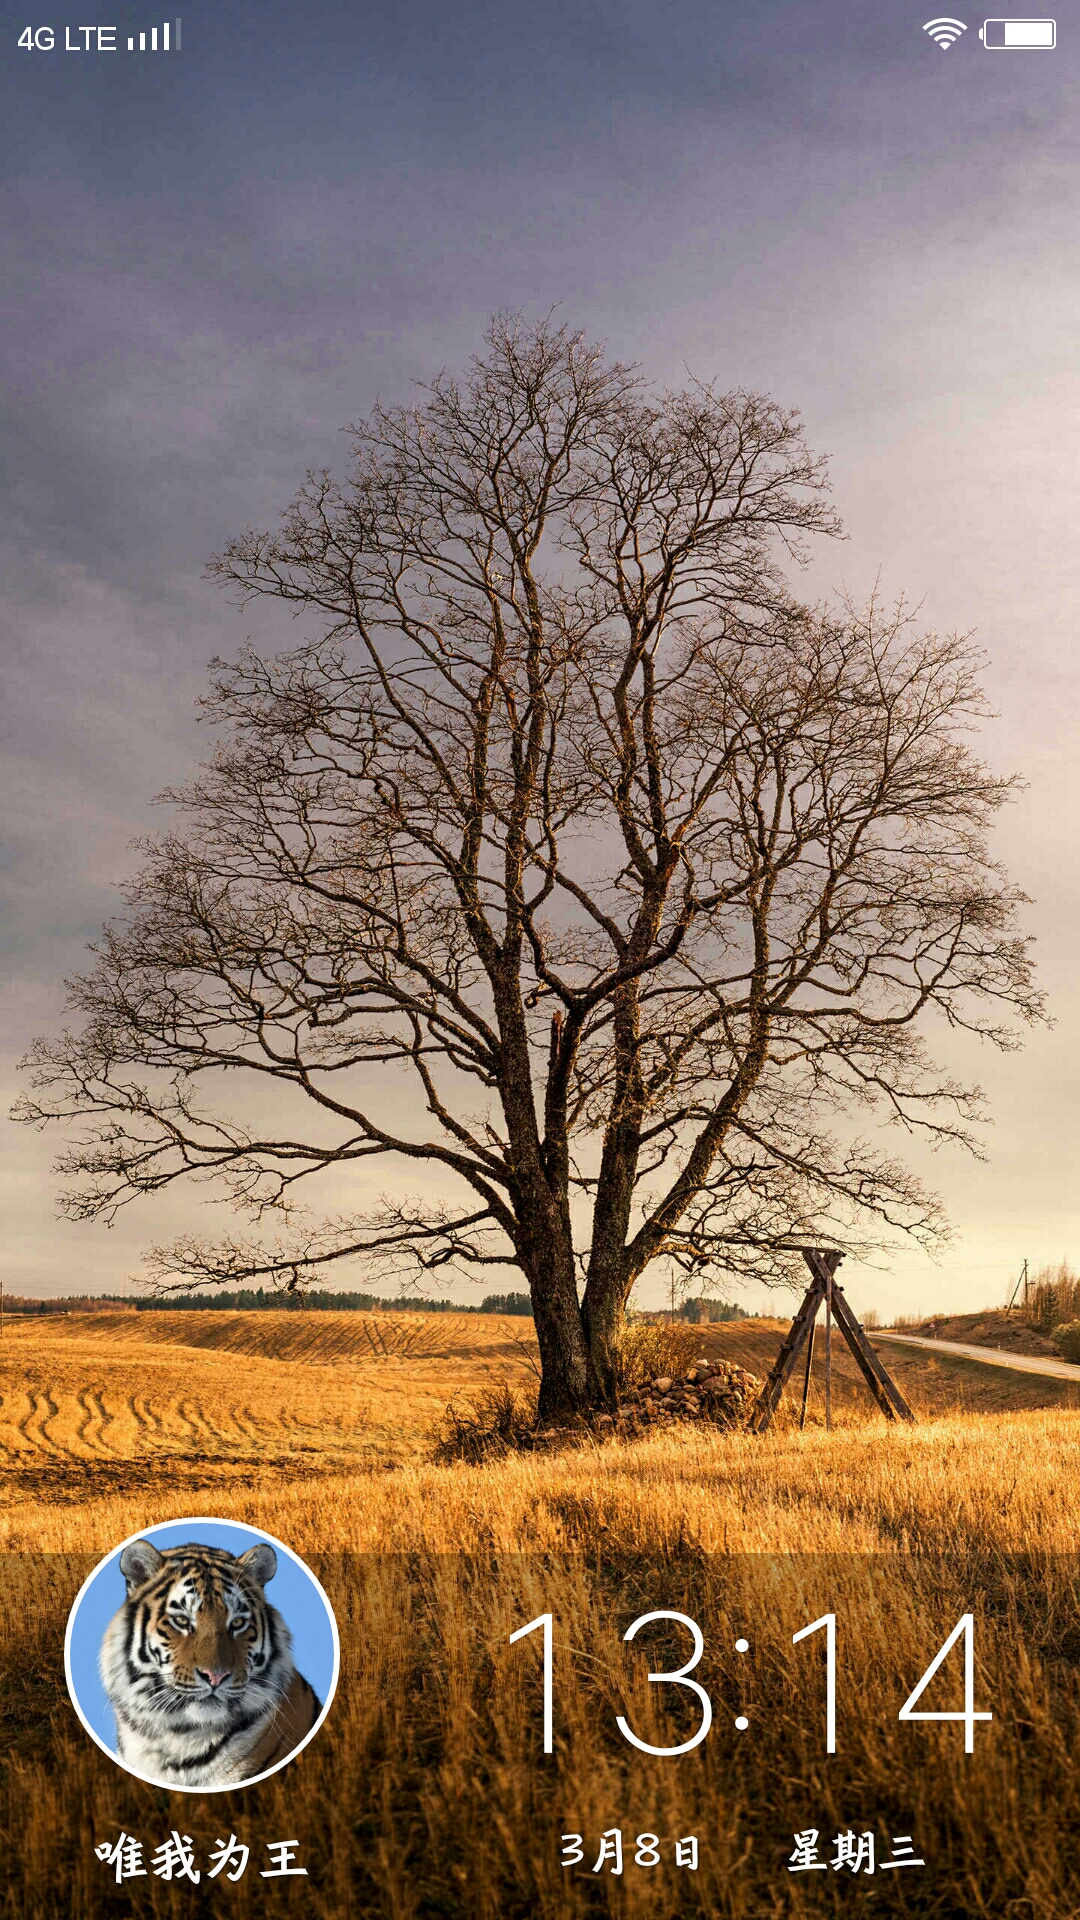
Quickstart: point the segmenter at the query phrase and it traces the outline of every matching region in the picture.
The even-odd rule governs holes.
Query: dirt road
[[[887,1341],[940,1353],[960,1356],[995,1366],[1067,1380],[1080,1382],[1080,1367],[1061,1360],[1021,1354],[1000,1349],[876,1330],[871,1334],[872,1342]]]

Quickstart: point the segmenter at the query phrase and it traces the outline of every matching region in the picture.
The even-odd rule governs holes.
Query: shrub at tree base
[[[665,1374],[644,1381],[620,1397],[614,1413],[582,1418],[567,1426],[541,1426],[535,1396],[516,1393],[507,1385],[480,1393],[470,1402],[450,1402],[436,1437],[433,1458],[439,1464],[483,1464],[511,1453],[554,1449],[587,1439],[590,1443],[632,1435],[650,1426],[668,1426],[679,1421],[696,1421],[727,1429],[745,1426],[763,1385],[758,1376],[730,1362],[701,1358],[679,1378]]]
[[[527,1450],[535,1444],[538,1427],[537,1395],[517,1392],[504,1383],[497,1388],[483,1391],[469,1400],[451,1400],[436,1433],[432,1457],[436,1464],[464,1464],[479,1465],[513,1453]]]
[[[620,1327],[615,1346],[615,1394],[620,1399],[659,1376],[669,1375],[680,1379],[695,1362],[702,1336],[693,1328],[684,1324],[639,1322]]]

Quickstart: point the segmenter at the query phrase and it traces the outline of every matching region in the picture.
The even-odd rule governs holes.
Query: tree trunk
[[[625,1293],[618,1276],[606,1274],[599,1276],[593,1274],[590,1278],[583,1307],[584,1332],[591,1364],[596,1375],[599,1390],[605,1406],[613,1406],[616,1395],[619,1336],[622,1328],[625,1303]]]
[[[572,1255],[569,1246],[547,1248],[528,1273],[541,1366],[539,1413],[543,1425],[565,1424],[576,1417],[594,1412],[603,1405],[603,1395],[589,1352],[578,1302]]]
[[[617,1375],[618,1343],[631,1282],[626,1277],[626,1238],[629,1225],[639,1142],[637,1114],[609,1129],[604,1146],[594,1208],[592,1249],[583,1304],[583,1322],[590,1356],[602,1390],[609,1404],[614,1403]]]

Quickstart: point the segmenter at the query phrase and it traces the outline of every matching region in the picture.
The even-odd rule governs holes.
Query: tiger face
[[[263,1590],[278,1568],[275,1550],[261,1542],[239,1556],[193,1542],[160,1550],[146,1539],[127,1544],[119,1558],[128,1596],[104,1633],[100,1664],[103,1683],[116,1717],[118,1756],[149,1779],[195,1788],[244,1780],[289,1752],[314,1726],[321,1710],[317,1696],[293,1664],[290,1632]]]
[[[179,1696],[195,1696],[208,1703],[215,1695],[238,1693],[268,1665],[273,1649],[263,1588],[276,1571],[276,1554],[270,1545],[258,1544],[237,1558],[220,1549],[180,1547],[161,1552],[146,1540],[125,1547],[119,1563],[134,1610],[135,1639],[132,1662],[152,1684],[148,1691],[160,1695],[167,1687]]]

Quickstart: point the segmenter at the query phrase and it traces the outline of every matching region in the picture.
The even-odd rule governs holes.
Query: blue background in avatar
[[[119,1566],[121,1547],[100,1565],[79,1603],[70,1641],[71,1683],[80,1708],[88,1723],[111,1750],[116,1748],[115,1719],[101,1681],[98,1664],[101,1643],[108,1624],[124,1602],[127,1587]],[[335,1668],[335,1637],[327,1606],[306,1569],[272,1542],[277,1553],[277,1571],[265,1589],[268,1601],[282,1615],[293,1636],[293,1658],[298,1671],[306,1677],[324,1706],[330,1694]],[[150,1527],[138,1537],[150,1540],[159,1550],[192,1541],[224,1549],[237,1556],[267,1537],[256,1530],[232,1523],[187,1520]]]

